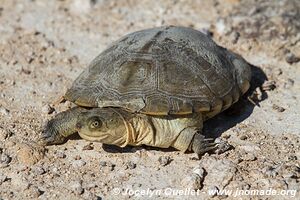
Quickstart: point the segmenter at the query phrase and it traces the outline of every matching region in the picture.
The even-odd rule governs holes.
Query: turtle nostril
[[[79,123],[76,123],[76,129],[81,129],[82,127],[81,123],[77,122]]]

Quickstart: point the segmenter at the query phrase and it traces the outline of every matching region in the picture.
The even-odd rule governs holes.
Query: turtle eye
[[[90,122],[89,127],[92,129],[96,129],[101,127],[102,125],[102,121],[97,117],[95,117],[91,119]]]

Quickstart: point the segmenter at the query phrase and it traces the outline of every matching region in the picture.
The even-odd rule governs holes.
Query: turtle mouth
[[[42,131],[41,137],[39,138],[39,142],[41,142],[43,144],[47,145],[60,144],[64,142],[65,141],[65,137],[62,136],[59,132],[56,127],[53,127],[53,124],[52,124],[48,122]]]

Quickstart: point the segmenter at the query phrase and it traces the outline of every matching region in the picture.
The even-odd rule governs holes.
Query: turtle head
[[[107,144],[112,144],[120,146],[126,141],[127,133],[126,123],[120,112],[117,112],[117,109],[109,108],[93,108],[85,112],[81,113],[76,124],[76,129],[81,137],[84,139],[92,141],[96,141]]]
[[[245,59],[244,59],[239,55],[232,52],[229,53],[231,54],[230,57],[232,63],[233,63],[235,70],[235,76],[236,80],[241,92],[244,94],[249,88],[250,87],[251,75],[251,68],[250,66]]]

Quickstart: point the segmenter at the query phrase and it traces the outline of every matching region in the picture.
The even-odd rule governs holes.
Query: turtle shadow
[[[267,81],[267,77],[261,68],[250,64],[251,68],[252,75],[251,80],[250,87],[246,94],[242,96],[242,98],[228,109],[212,118],[204,122],[203,133],[206,137],[212,138],[216,138],[220,136],[224,132],[233,127],[237,124],[243,121],[249,117],[252,113],[256,105],[258,107],[260,102],[268,98],[267,93],[262,90],[262,95],[260,100],[255,102],[257,104],[255,105],[247,99],[255,92],[256,88],[262,88],[263,82]]]
[[[114,145],[104,144],[102,146],[103,150],[109,153],[134,153],[138,151],[145,150],[157,151],[164,152],[170,152],[177,151],[176,149],[172,147],[168,148],[161,148],[148,146],[144,145],[140,146],[133,146],[119,147]]]

